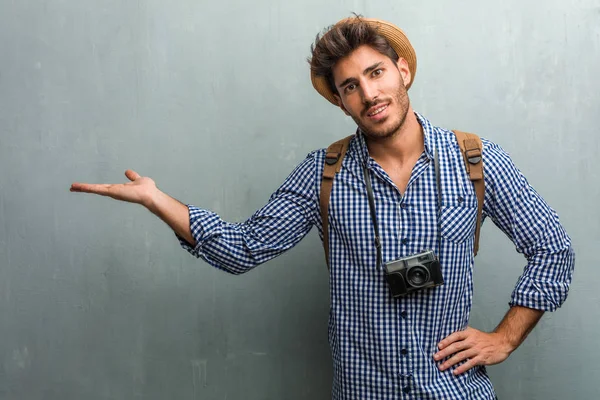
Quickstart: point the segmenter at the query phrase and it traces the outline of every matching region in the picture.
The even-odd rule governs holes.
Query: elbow
[[[214,267],[227,273],[231,275],[240,275],[244,274],[248,272],[258,265],[258,264],[251,262],[240,263],[240,262],[235,263],[231,262],[225,262],[217,260],[207,258],[203,257],[205,261]]]

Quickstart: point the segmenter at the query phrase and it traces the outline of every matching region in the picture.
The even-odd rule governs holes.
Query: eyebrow
[[[366,75],[373,71],[379,67],[384,63],[380,61],[368,67],[363,71],[363,75]],[[350,77],[345,80],[341,83],[340,83],[339,87],[342,88],[351,83],[357,81],[355,77]]]

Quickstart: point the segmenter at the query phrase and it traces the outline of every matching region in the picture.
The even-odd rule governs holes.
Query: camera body
[[[438,258],[432,250],[427,250],[420,253],[412,255],[385,263],[386,278],[391,293],[393,297],[401,297],[418,290],[438,286],[444,283],[441,271],[440,263]]]

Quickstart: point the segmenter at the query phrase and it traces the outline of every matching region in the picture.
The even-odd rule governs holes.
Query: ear
[[[399,71],[403,80],[403,82],[405,87],[409,85],[412,76],[409,67],[408,62],[403,58],[399,58],[396,64]]]
[[[334,98],[335,98],[337,104],[344,113],[348,116],[350,116],[350,115],[344,106],[340,96],[338,94],[334,94]]]

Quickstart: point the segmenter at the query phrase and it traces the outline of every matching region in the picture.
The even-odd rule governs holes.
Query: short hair
[[[312,56],[308,58],[311,70],[315,75],[325,77],[333,93],[338,94],[333,77],[333,68],[337,62],[347,56],[360,46],[365,45],[369,46],[380,53],[387,56],[395,63],[397,63],[399,56],[384,37],[378,33],[377,29],[362,19],[360,15],[356,15],[343,21],[335,25],[330,26],[316,36],[315,42],[311,46],[311,50]]]

